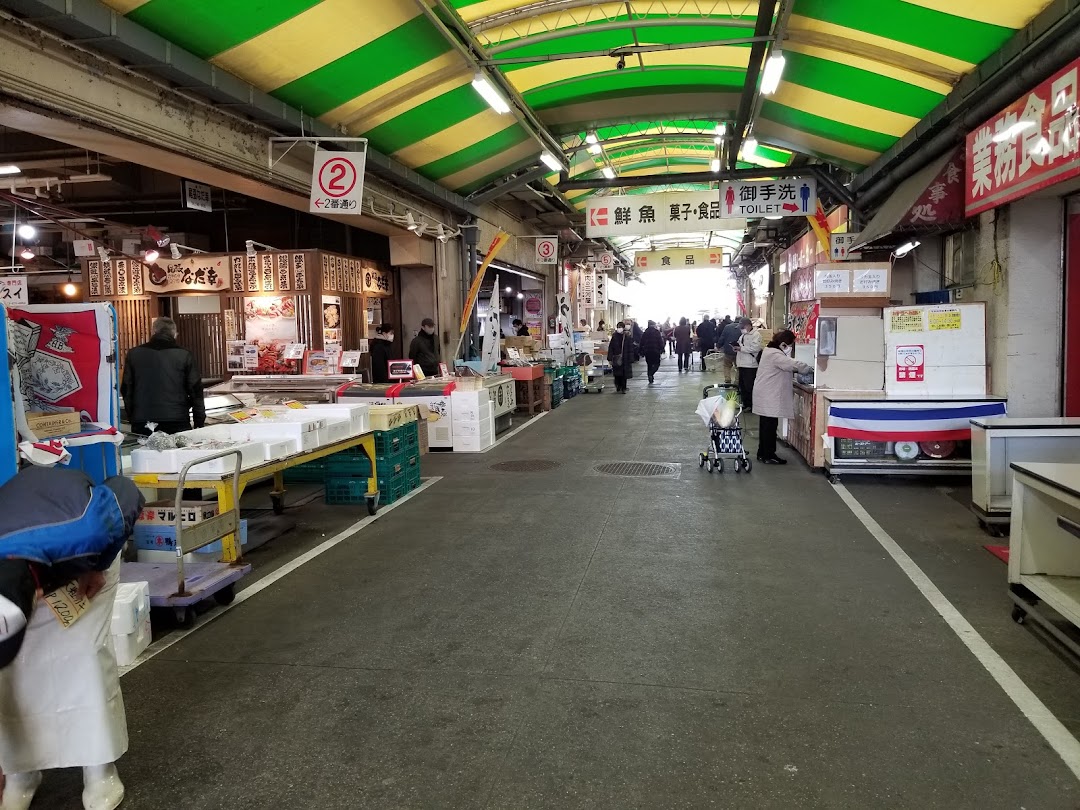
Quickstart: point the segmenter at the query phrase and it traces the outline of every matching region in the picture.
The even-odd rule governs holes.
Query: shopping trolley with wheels
[[[710,473],[715,471],[723,473],[725,459],[730,460],[736,473],[752,471],[752,462],[743,444],[742,433],[742,408],[737,386],[726,384],[707,385],[703,390],[703,397],[696,411],[702,418],[710,432],[708,449],[699,454],[699,467],[708,469]],[[722,426],[716,420],[717,407],[726,399],[735,399],[735,417],[729,426]]]

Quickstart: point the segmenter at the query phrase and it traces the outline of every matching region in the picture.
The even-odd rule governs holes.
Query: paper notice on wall
[[[959,307],[936,307],[928,310],[929,331],[952,330],[960,330],[962,327],[961,311]]]
[[[896,309],[891,312],[890,327],[890,332],[921,332],[925,330],[923,319],[923,310],[919,309]]]

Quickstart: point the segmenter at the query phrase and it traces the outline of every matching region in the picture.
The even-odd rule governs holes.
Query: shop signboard
[[[797,177],[774,180],[724,182],[717,190],[600,197],[591,198],[586,205],[586,233],[587,237],[624,236],[694,232],[705,230],[739,230],[745,226],[744,218],[765,216],[804,217],[813,212],[816,205],[817,192],[815,179]]]
[[[964,186],[964,151],[961,146],[946,162],[924,190],[920,196],[899,221],[896,227],[900,230],[959,225],[965,219],[963,190]]]
[[[535,259],[536,263],[546,265],[557,264],[558,260],[558,241],[557,237],[545,237],[536,237],[536,255]]]
[[[390,360],[388,366],[388,377],[392,379],[401,380],[413,379],[415,375],[413,361],[406,359]]]
[[[640,272],[646,272],[660,270],[710,268],[721,268],[724,264],[724,254],[722,248],[704,249],[675,248],[666,250],[638,251],[634,257],[635,268]]]
[[[0,302],[4,307],[23,306],[28,305],[27,286],[26,276],[14,275],[0,278]]]
[[[392,284],[392,278],[390,272],[386,270],[373,267],[365,267],[363,273],[363,293],[368,295],[385,296],[389,296],[393,293]]]
[[[597,309],[602,309],[606,310],[608,304],[607,295],[607,274],[602,270],[598,270],[595,275],[594,292],[594,307]]]
[[[327,212],[360,215],[362,207],[366,158],[366,150],[343,152],[330,152],[316,147],[310,188],[309,211],[314,213]]]
[[[531,336],[540,339],[544,333],[543,326],[543,293],[535,291],[531,292],[525,291],[523,304],[524,314],[524,323],[528,328]]]
[[[615,266],[615,257],[613,252],[609,251],[600,252],[598,259],[599,268],[605,272],[613,270]]]
[[[966,135],[965,147],[966,169],[965,212],[969,217],[1080,175],[1080,110],[1077,103],[1077,84],[1080,62],[1080,57]]]
[[[197,255],[171,261],[160,258],[157,263],[143,265],[143,287],[147,293],[188,292],[218,292],[232,288],[232,276],[228,256],[218,256],[207,258]]]
[[[211,186],[188,180],[182,180],[185,208],[206,212],[213,212],[211,195],[212,191]]]

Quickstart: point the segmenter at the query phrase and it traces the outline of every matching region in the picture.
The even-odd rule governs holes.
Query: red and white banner
[[[1049,186],[1080,175],[1080,110],[1077,105],[1078,59],[1016,101],[996,116],[968,134],[966,142],[966,183],[965,212],[970,216],[1020,198]]]

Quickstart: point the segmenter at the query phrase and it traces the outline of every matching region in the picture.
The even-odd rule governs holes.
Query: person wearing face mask
[[[722,370],[727,384],[731,384],[737,365],[737,345],[742,333],[740,321],[732,321],[725,317],[724,324],[718,337],[718,346],[723,353]],[[744,399],[744,408],[746,403]]]
[[[626,330],[624,322],[620,321],[616,325],[614,332],[609,341],[608,360],[612,367],[616,393],[627,394],[627,379],[632,377],[633,347],[632,335]]]
[[[388,323],[384,323],[377,327],[375,336],[370,345],[371,370],[373,383],[389,383],[388,365],[392,357],[392,346],[394,338],[393,326]]]
[[[737,351],[735,359],[738,370],[738,380],[743,407],[748,411],[753,411],[753,391],[758,368],[758,357],[762,350],[762,344],[761,335],[754,330],[752,322],[748,318],[744,318],[739,322],[740,336],[734,345]]]
[[[430,318],[424,318],[421,324],[421,329],[412,340],[409,351],[409,359],[419,366],[427,377],[436,377],[439,373],[439,364],[440,358],[438,344],[435,337],[435,322]]]
[[[760,417],[757,460],[765,464],[787,464],[786,460],[776,454],[776,439],[779,418],[794,419],[793,373],[809,373],[813,370],[804,363],[794,360],[795,335],[789,330],[783,330],[774,336],[762,352],[753,389],[753,412]]]

